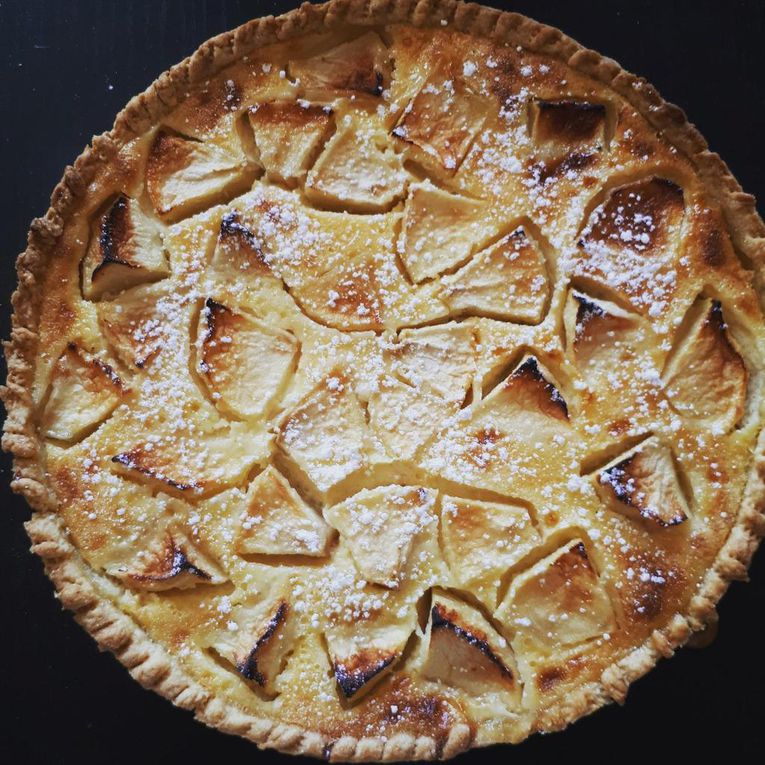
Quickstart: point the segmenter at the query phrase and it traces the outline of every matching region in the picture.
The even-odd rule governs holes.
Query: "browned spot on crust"
[[[472,647],[477,649],[498,668],[501,674],[510,680],[514,679],[513,673],[492,649],[488,641],[488,636],[483,632],[473,627],[468,627],[460,623],[460,618],[458,613],[438,603],[431,609],[431,618],[432,630],[442,630],[449,631]]]
[[[709,265],[713,267],[721,266],[725,260],[725,249],[723,241],[723,233],[717,228],[710,228],[705,231],[701,239],[701,250],[703,260]]]
[[[46,300],[45,329],[47,330],[46,334],[51,338],[60,338],[67,335],[75,320],[75,313],[68,300],[64,299],[58,299],[54,300]]]
[[[263,688],[268,680],[258,667],[258,660],[263,651],[286,620],[288,608],[287,602],[282,600],[277,604],[269,617],[261,634],[256,638],[253,646],[245,658],[241,661],[237,661],[236,665],[237,671],[247,679],[253,681]]]
[[[589,142],[597,138],[599,132],[602,132],[605,123],[606,105],[571,99],[565,99],[559,101],[537,100],[538,111],[535,124],[535,137],[538,142],[555,141],[570,144]]]
[[[378,649],[364,649],[342,662],[333,662],[333,669],[339,687],[346,698],[351,698],[363,687],[381,672],[393,663],[398,656],[397,652],[391,652]]]
[[[527,385],[534,391],[536,400],[541,411],[545,414],[560,420],[568,420],[569,416],[567,404],[557,388],[545,378],[535,357],[530,356],[510,374],[505,384],[509,389],[519,384]]]
[[[364,736],[372,729],[379,735],[391,735],[398,732],[409,732],[419,737],[425,731],[436,740],[436,749],[442,749],[453,727],[458,723],[466,722],[461,711],[451,699],[434,694],[425,694],[414,687],[411,678],[405,675],[392,676],[387,685],[378,693],[367,696],[355,707],[356,713],[353,718],[332,727],[332,733],[339,736],[344,735]],[[396,712],[392,714],[391,707],[396,707]]]
[[[672,181],[657,177],[651,177],[616,189],[592,216],[578,243],[579,248],[587,250],[589,245],[607,244],[628,247],[639,252],[647,252],[667,243],[671,226],[676,223],[684,211],[684,198],[682,189]]]
[[[622,586],[618,590],[618,597],[621,602],[627,628],[631,624],[638,627],[663,619],[681,608],[687,593],[688,579],[682,564],[678,565],[674,563],[668,554],[659,548],[638,550],[634,545],[624,552],[616,550],[619,565],[623,572],[621,579]],[[685,548],[690,556],[707,554],[704,550],[695,551],[691,548]]]
[[[587,654],[578,654],[558,664],[550,664],[540,667],[537,673],[535,681],[538,688],[541,692],[546,693],[562,690],[561,686],[567,683],[571,684],[576,681],[581,682],[582,677],[592,677],[593,670],[597,671],[597,665],[593,665],[588,659]]]

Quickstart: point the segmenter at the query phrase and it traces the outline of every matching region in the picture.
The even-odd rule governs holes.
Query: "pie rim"
[[[516,45],[556,59],[610,88],[632,105],[650,125],[686,156],[708,191],[722,209],[734,244],[752,262],[755,289],[761,293],[765,274],[765,225],[756,210],[754,197],[745,193],[719,156],[709,151],[705,140],[677,106],[667,103],[648,82],[623,70],[616,62],[585,48],[556,29],[516,14],[452,0],[332,0],[321,5],[306,4],[281,16],[257,18],[205,42],[195,53],[163,74],[143,93],[133,98],[117,116],[113,129],[95,138],[64,175],[52,194],[49,211],[31,223],[27,248],[17,259],[18,286],[12,297],[13,313],[11,339],[4,343],[9,375],[1,394],[8,412],[1,446],[13,455],[12,489],[24,496],[34,511],[25,528],[63,604],[95,639],[101,649],[111,651],[144,687],[152,689],[210,726],[248,738],[263,747],[335,760],[389,760],[449,758],[471,747],[472,735],[468,724],[455,725],[444,742],[431,736],[402,733],[392,736],[342,737],[335,740],[316,731],[248,714],[214,696],[178,666],[169,653],[114,604],[96,594],[86,573],[88,567],[68,539],[62,521],[56,514],[56,500],[45,481],[29,388],[37,350],[41,276],[68,219],[98,168],[109,163],[121,147],[158,121],[182,100],[185,91],[258,47],[345,23],[368,26],[384,23],[407,23],[417,27],[441,26],[444,20],[456,31]],[[676,613],[666,626],[603,672],[599,682],[580,686],[553,718],[542,713],[539,730],[557,730],[612,701],[623,702],[629,685],[716,618],[716,605],[731,581],[746,578],[747,567],[765,529],[765,431],[760,430],[737,520],[684,614]]]

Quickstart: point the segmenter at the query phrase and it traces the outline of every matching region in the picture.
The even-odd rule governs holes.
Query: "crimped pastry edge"
[[[319,6],[307,3],[281,16],[259,18],[208,40],[188,58],[164,73],[143,93],[133,98],[117,116],[113,129],[95,138],[66,172],[53,192],[48,212],[31,223],[26,250],[17,258],[18,286],[12,297],[12,336],[4,344],[8,370],[6,384],[0,393],[7,410],[1,446],[13,455],[12,489],[24,496],[35,512],[25,526],[35,552],[41,557],[59,598],[102,649],[111,651],[143,686],[156,691],[212,727],[250,739],[261,747],[341,761],[447,759],[471,747],[472,735],[468,724],[455,725],[445,742],[426,735],[398,734],[391,737],[331,738],[321,733],[249,714],[217,698],[177,666],[170,654],[109,600],[96,594],[89,568],[69,541],[56,509],[56,498],[46,484],[30,391],[37,351],[42,274],[68,219],[99,168],[109,163],[122,146],[153,125],[175,106],[187,90],[258,47],[343,24],[365,25],[407,23],[420,27],[440,26],[444,20],[457,31],[522,46],[526,50],[556,58],[617,92],[689,159],[712,198],[721,206],[735,246],[752,264],[756,289],[762,294],[765,275],[765,225],[756,210],[754,197],[744,192],[721,158],[709,150],[705,140],[677,106],[667,103],[647,81],[623,70],[615,61],[583,47],[556,29],[519,15],[457,0],[332,0]],[[629,685],[674,651],[716,616],[716,605],[732,580],[745,579],[748,565],[765,531],[765,431],[761,431],[736,523],[684,614],[676,614],[663,629],[654,631],[648,640],[602,672],[599,683],[589,683],[568,697],[566,706],[541,717],[537,730],[555,731],[612,701],[624,702]]]

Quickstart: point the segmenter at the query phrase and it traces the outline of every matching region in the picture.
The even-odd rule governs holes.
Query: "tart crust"
[[[111,650],[141,684],[158,692],[209,725],[251,739],[260,746],[335,760],[398,760],[448,758],[472,746],[475,730],[461,721],[435,736],[426,732],[362,736],[335,736],[253,715],[224,702],[187,673],[171,655],[96,587],[96,575],[71,542],[57,511],[58,501],[49,484],[31,392],[37,355],[42,276],[55,256],[55,247],[65,227],[122,148],[158,123],[193,88],[235,61],[266,45],[350,24],[361,27],[395,23],[450,29],[518,47],[560,61],[617,93],[690,162],[712,200],[720,207],[734,244],[752,266],[756,290],[761,294],[765,268],[765,226],[756,211],[754,199],[743,191],[719,156],[713,153],[679,108],[665,102],[647,82],[621,69],[615,62],[584,48],[557,30],[519,15],[449,0],[335,0],[321,5],[306,4],[284,16],[259,18],[205,43],[192,56],[159,77],[147,91],[133,99],[117,117],[112,130],[97,137],[68,170],[53,193],[49,212],[31,223],[27,248],[17,259],[19,285],[12,299],[14,312],[11,339],[4,344],[9,374],[2,395],[8,412],[2,444],[14,457],[13,489],[26,497],[34,512],[26,527],[35,553],[39,554],[62,602],[104,650]],[[629,685],[716,618],[715,606],[732,580],[744,579],[749,561],[765,531],[765,435],[759,433],[741,506],[729,535],[685,612],[677,614],[625,657],[605,669],[598,680],[584,684],[536,720],[535,730],[554,731],[611,701],[623,702]]]

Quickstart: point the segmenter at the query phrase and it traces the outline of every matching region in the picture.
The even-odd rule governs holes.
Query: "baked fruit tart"
[[[560,728],[610,701],[623,701],[629,684],[715,619],[715,605],[732,579],[743,577],[763,527],[762,387],[765,340],[761,294],[765,231],[753,203],[685,118],[646,83],[554,30],[520,16],[458,2],[333,2],[246,24],[209,42],[135,99],[67,171],[18,262],[3,444],[15,457],[14,486],[34,508],[27,529],[63,604],[137,679],[214,726],[280,750],[342,760],[431,759]]]

